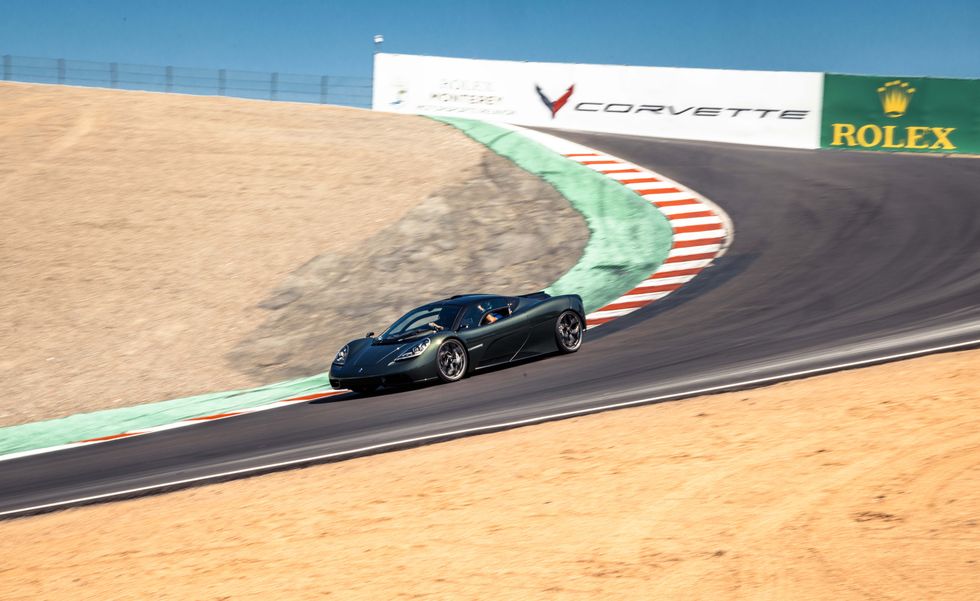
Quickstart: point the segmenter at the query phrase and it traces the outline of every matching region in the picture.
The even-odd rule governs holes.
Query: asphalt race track
[[[658,171],[689,186],[721,205],[735,221],[735,243],[718,263],[673,295],[590,333],[580,353],[536,361],[471,377],[461,382],[363,398],[350,395],[165,432],[0,462],[0,512],[9,517],[42,505],[101,500],[137,494],[423,443],[399,441],[423,437],[450,438],[469,428],[502,428],[502,424],[633,401],[654,402],[670,395],[686,396],[711,387],[745,387],[767,378],[777,378],[957,344],[969,345],[980,339],[980,160],[876,153],[804,151],[556,132],[560,135]],[[324,349],[324,368],[333,351]]]

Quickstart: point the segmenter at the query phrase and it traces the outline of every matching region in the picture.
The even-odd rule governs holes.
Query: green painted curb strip
[[[664,216],[625,187],[512,131],[481,122],[461,119],[440,119],[513,162],[523,169],[548,181],[584,216],[591,234],[582,256],[576,265],[547,289],[550,294],[576,293],[582,295],[587,311],[593,311],[631,289],[656,270],[666,257],[671,245],[671,228]],[[330,389],[327,373],[250,389],[207,394],[159,402],[73,415],[63,418],[0,428],[0,455],[72,443],[77,441],[155,427],[195,417],[256,407],[280,400]]]
[[[78,414],[62,418],[0,428],[0,455],[59,445],[163,425],[190,418],[256,407],[280,400],[330,389],[327,374],[318,375],[250,389],[207,394],[133,406]]]
[[[479,121],[455,118],[434,117],[439,121],[452,125],[526,171],[543,179],[556,188],[585,219],[591,235],[578,263],[546,290],[551,294],[579,294],[583,299],[587,312],[595,311],[632,289],[660,267],[666,259],[672,245],[672,229],[667,218],[652,205],[621,184],[587,167],[570,160],[534,141],[528,140],[517,132]]]

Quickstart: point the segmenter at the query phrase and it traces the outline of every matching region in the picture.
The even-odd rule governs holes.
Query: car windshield
[[[461,308],[458,304],[433,304],[417,308],[407,313],[391,325],[380,337],[383,341],[401,341],[432,332],[451,329]]]

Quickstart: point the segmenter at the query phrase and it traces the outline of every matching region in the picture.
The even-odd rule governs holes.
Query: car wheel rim
[[[462,374],[465,367],[465,355],[459,343],[452,341],[448,341],[440,348],[438,357],[440,369],[444,376],[450,379],[458,379]]]
[[[580,319],[573,313],[564,313],[560,318],[558,324],[558,330],[559,338],[563,346],[567,350],[574,350],[580,345],[582,338],[582,328]]]

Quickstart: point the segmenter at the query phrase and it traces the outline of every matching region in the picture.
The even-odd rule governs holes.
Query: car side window
[[[483,313],[480,324],[482,326],[495,323],[509,316],[512,311],[507,299],[494,299],[487,305],[485,305],[486,311]]]
[[[459,329],[471,329],[478,326],[482,317],[483,310],[478,303],[474,303],[467,306],[460,321]]]
[[[512,310],[507,298],[495,298],[487,300],[483,300],[472,304],[467,307],[460,322],[460,329],[468,329],[488,325],[509,315]]]

